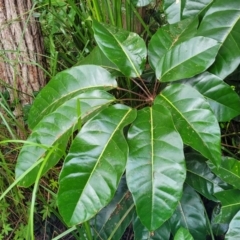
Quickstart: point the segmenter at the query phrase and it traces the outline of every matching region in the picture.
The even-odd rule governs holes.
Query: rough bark
[[[32,15],[32,4],[31,0],[0,0],[0,90],[7,89],[10,93],[10,100],[13,101],[19,100],[21,106],[31,103],[33,94],[33,92],[38,91],[45,83],[44,71],[41,68],[44,62],[43,55],[43,42],[41,36],[40,27],[39,25]],[[18,110],[14,112],[17,116],[22,113]]]

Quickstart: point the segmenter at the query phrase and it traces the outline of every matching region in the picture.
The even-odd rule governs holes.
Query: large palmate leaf
[[[194,240],[192,236],[187,229],[186,229],[182,227],[180,227],[174,237],[174,240]]]
[[[128,133],[129,155],[126,172],[128,187],[132,193],[138,215],[142,223],[151,231],[155,230],[161,226],[172,214],[182,194],[182,188],[186,173],[183,151],[183,144],[180,137],[173,124],[171,115],[168,110],[159,104],[156,104],[152,107],[147,107],[139,111],[136,119],[131,126]]]
[[[101,67],[92,65],[85,65],[72,68],[59,73],[45,86],[35,99],[34,103],[31,108],[29,115],[28,121],[29,127],[33,129],[42,118],[52,112],[56,109],[62,104],[66,101],[84,92],[96,89],[103,89],[108,90],[118,86],[115,80],[109,72]]]
[[[219,122],[224,122],[229,121],[233,118],[240,114],[240,99],[237,93],[227,84],[221,79],[215,75],[208,72],[205,72],[197,76],[186,80],[185,83],[189,84],[200,92],[206,99],[209,103],[211,108],[215,114]]]
[[[145,65],[147,52],[145,44],[143,39],[135,33],[129,32],[125,30],[116,28],[111,26],[107,26],[96,21],[93,21],[93,26],[94,36],[97,43],[99,47],[102,51],[120,70],[125,76],[130,77],[140,77]]]
[[[43,174],[56,164],[63,154],[65,147],[70,136],[78,127],[79,121],[84,122],[94,114],[114,101],[114,97],[108,93],[101,90],[93,90],[95,91],[83,93],[76,97],[67,101],[52,113],[44,117],[38,125],[33,130],[27,141],[40,144],[40,145],[33,145],[25,144],[21,150],[18,157],[15,171],[17,179],[20,176],[42,157],[49,149],[41,147],[41,143],[49,148],[60,143],[63,145],[61,150],[57,155],[55,151],[44,167]],[[38,166],[28,173],[19,184],[26,187],[35,182],[40,166]]]
[[[135,240],[169,240],[170,234],[171,233],[169,224],[170,223],[166,222],[159,228],[154,231],[152,231],[150,232],[147,228],[143,226],[139,218],[140,217],[135,216],[133,221],[134,239]]]
[[[233,240],[240,239],[240,212],[239,210],[232,220],[229,225],[229,228],[225,236],[225,240]]]
[[[160,81],[165,82],[180,80],[180,79],[192,77],[206,70],[213,63],[218,52],[219,46],[218,42],[210,38],[202,37],[194,37],[190,39],[175,46],[164,55],[159,61],[156,66],[156,76]]]
[[[175,23],[192,16],[195,16],[201,14],[207,8],[212,4],[213,0],[197,0],[199,1],[191,0],[165,0],[163,6],[169,23]]]
[[[221,210],[219,214],[215,219],[215,222],[218,223],[229,223],[236,213],[239,211],[240,207],[240,190],[234,189],[230,189],[232,190],[226,190],[221,192],[215,193],[216,198],[221,202]]]
[[[221,179],[220,179],[215,175],[212,173],[206,162],[206,159],[199,154],[197,153],[187,153],[189,154],[185,154],[186,159],[187,173],[186,183],[187,183],[202,195],[208,199],[213,201],[217,201],[218,200],[214,197],[214,193],[225,190],[220,186],[224,185]]]
[[[97,234],[98,238],[96,239],[121,239],[122,236],[132,220],[133,214],[135,211],[135,206],[131,195],[127,187],[126,182],[125,176],[123,176],[119,184],[118,188],[114,197],[110,203],[97,214],[95,218],[92,219],[92,223],[94,230]]]
[[[82,128],[74,140],[64,163],[59,182],[58,202],[59,210],[65,221],[69,225],[73,225],[87,220],[94,216],[100,210],[111,200],[116,190],[126,165],[128,150],[128,146],[123,133],[123,128],[134,120],[137,112],[124,105],[117,104],[113,106],[106,108],[93,118],[88,121]]]
[[[219,0],[214,2],[214,3],[211,7],[206,13],[200,25],[198,35],[203,36],[209,37],[214,39],[221,43],[221,47],[215,61],[214,65],[210,68],[210,72],[211,72],[223,79],[235,70],[240,63],[240,43],[239,39],[240,31],[240,6],[239,1],[233,0],[229,0],[227,1],[223,0]]]
[[[159,61],[167,52],[169,50],[174,47],[174,46],[191,38],[195,35],[197,30],[198,24],[198,19],[196,18],[193,19],[191,18],[179,22],[171,25],[167,25],[160,28],[152,37],[149,43],[148,50],[148,54],[149,62],[152,68],[155,70]]]
[[[199,92],[193,88],[187,85],[181,84],[172,84],[164,89],[159,96],[155,99],[155,102],[165,106],[172,112],[173,119],[175,126],[180,134],[185,144],[189,145],[194,149],[199,152],[208,159],[210,159],[215,165],[219,165],[221,158],[220,133],[219,125],[215,116],[212,112],[209,105]]]
[[[240,161],[233,158],[226,157],[222,157],[222,160],[219,167],[218,168],[209,162],[208,164],[213,172],[222,179],[226,182],[230,184],[235,187],[235,188],[240,189]]]
[[[181,227],[183,227],[187,229],[191,234],[194,238],[196,240],[201,240],[206,239],[207,228],[206,223],[206,218],[204,214],[204,207],[201,199],[198,195],[191,187],[187,186],[185,186],[182,198],[178,205],[176,210],[172,216],[169,221],[172,231],[173,234],[176,234],[177,230]]]

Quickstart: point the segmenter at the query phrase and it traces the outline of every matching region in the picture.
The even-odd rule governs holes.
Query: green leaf
[[[93,223],[94,231],[96,231],[99,238],[96,239],[121,239],[122,236],[132,220],[132,218],[135,208],[131,194],[127,188],[125,176],[123,176],[121,180],[115,195],[111,202],[96,215],[92,222]]]
[[[171,24],[178,22],[181,20],[182,20],[182,14],[181,14],[183,6],[185,5],[186,0],[182,1],[176,0],[165,0],[163,6],[164,11],[166,15],[168,22]],[[183,3],[184,5],[182,5]]]
[[[198,25],[198,19],[196,18],[193,19],[191,18],[179,22],[171,25],[167,25],[160,28],[152,37],[149,43],[148,52],[149,63],[153,69],[157,69],[157,64],[162,57],[172,48],[176,45],[189,39],[193,37],[196,33]]]
[[[240,99],[237,93],[227,84],[215,75],[208,72],[205,72],[191,79],[186,79],[185,83],[189,84],[200,92],[206,99],[209,103],[211,108],[216,116],[219,122],[225,122],[229,121],[235,117],[240,114]]]
[[[214,2],[214,3],[211,7],[206,13],[200,25],[198,33],[199,36],[204,36],[212,38],[216,40],[221,43],[221,47],[217,56],[214,65],[208,70],[223,79],[235,70],[240,63],[240,43],[239,39],[240,31],[240,6],[238,1],[234,0],[224,1],[226,0],[219,0]]]
[[[67,101],[52,113],[44,117],[38,125],[33,130],[27,141],[40,144],[40,145],[33,145],[25,144],[22,148],[19,154],[15,170],[16,178],[20,176],[35,163],[49,150],[40,146],[41,144],[50,147],[61,143],[62,147],[60,151],[54,153],[44,167],[43,174],[53,167],[59,160],[63,156],[65,148],[69,138],[78,127],[79,120],[85,122],[97,112],[111,103],[116,99],[108,93],[101,90],[93,90],[95,91],[83,93],[76,97]],[[27,187],[34,183],[38,172],[40,168],[40,164],[27,174],[19,184],[22,186]]]
[[[219,165],[221,158],[220,131],[219,126],[217,120],[215,116],[212,112],[209,105],[198,91],[187,85],[183,84],[172,84],[164,89],[159,96],[156,97],[155,102],[163,105],[167,107],[172,113],[173,119],[175,126],[180,134],[185,144],[190,146],[211,161],[216,165]]]
[[[219,204],[217,205],[213,208],[213,209],[211,217],[211,227],[214,235],[217,236],[222,236],[222,238],[223,240],[226,232],[227,232],[228,228],[228,223],[215,223],[215,219],[219,213],[220,211],[220,204]]]
[[[152,2],[152,0],[131,0],[131,1],[133,5],[138,7],[142,7],[146,6]]]
[[[215,193],[215,197],[221,202],[221,210],[219,214],[215,219],[215,222],[218,223],[229,223],[236,213],[239,211],[240,207],[240,190],[234,189],[230,189],[232,190],[226,190],[221,192]]]
[[[204,207],[202,203],[201,199],[198,195],[191,187],[187,186],[185,186],[182,198],[178,205],[176,210],[171,218],[170,218],[169,222],[171,226],[172,232],[174,234],[176,234],[177,230],[181,227],[183,227],[187,229],[191,234],[195,240],[201,240],[206,239],[207,228],[206,223],[206,218],[204,212]]]
[[[100,210],[110,202],[116,190],[126,165],[128,150],[128,146],[123,133],[123,128],[132,122],[136,116],[136,112],[128,107],[123,105],[118,104],[105,109],[86,123],[82,128],[74,140],[64,163],[59,182],[58,202],[59,210],[65,222],[69,225],[74,225],[86,221],[94,216]]]
[[[116,76],[122,75],[119,71],[118,67],[107,58],[103,53],[97,45],[90,53],[90,54],[79,62],[78,65],[86,65],[91,64],[100,66],[106,69],[110,72]]]
[[[160,81],[165,82],[180,80],[180,79],[192,77],[204,71],[212,65],[218,52],[219,46],[218,42],[210,38],[202,37],[194,37],[190,39],[175,46],[170,50],[161,58],[157,64],[156,71],[156,76]]]
[[[240,189],[240,161],[233,158],[227,157],[222,157],[222,160],[219,167],[218,168],[215,166],[210,162],[208,164],[212,171],[223,180],[228,183],[235,187],[235,188]]]
[[[199,1],[191,0],[165,0],[163,5],[165,13],[166,13],[167,19],[169,23],[175,23],[192,16],[200,15],[207,8],[212,4],[213,0],[197,0]]]
[[[180,227],[174,237],[174,240],[194,240],[192,236],[187,229],[186,229],[182,227]]]
[[[219,186],[223,183],[222,182],[219,178],[212,173],[208,166],[206,162],[206,159],[199,154],[195,153],[187,153],[189,154],[185,154],[186,159],[187,173],[186,183],[187,183],[202,195],[208,199],[216,202],[218,200],[214,197],[214,193],[225,190]]]
[[[28,123],[30,128],[32,129],[40,122],[42,118],[55,110],[60,106],[66,101],[84,92],[96,89],[100,89],[109,90],[117,86],[117,82],[115,80],[108,71],[99,66],[89,65],[85,65],[72,68],[59,73],[43,88],[37,96],[32,106],[29,114]]]
[[[199,1],[193,0],[183,0],[184,3],[184,1],[186,2],[182,11],[182,19],[183,19],[194,16],[201,15],[211,6],[214,1],[215,0],[197,0]]]
[[[183,151],[183,144],[181,139],[173,124],[171,115],[168,110],[156,103],[152,108],[148,107],[138,111],[137,119],[132,124],[128,133],[129,153],[129,157],[126,170],[127,182],[135,203],[138,216],[143,224],[149,231],[153,231],[160,227],[172,214],[177,205],[179,199],[181,199],[183,183],[185,179],[186,172]]]
[[[134,240],[169,240],[170,234],[170,227],[168,223],[169,222],[166,222],[159,228],[154,231],[149,232],[149,230],[145,227],[142,224],[139,218],[140,217],[135,216],[134,219],[133,224],[134,236]]]
[[[229,225],[229,228],[225,236],[225,240],[233,240],[240,239],[240,211],[237,212],[237,213],[231,221]]]
[[[94,36],[97,43],[99,47],[102,51],[120,70],[125,76],[130,77],[140,77],[141,74],[145,66],[147,52],[144,40],[135,33],[129,32],[125,30],[116,28],[111,26],[106,26],[96,21],[93,21],[93,26]]]

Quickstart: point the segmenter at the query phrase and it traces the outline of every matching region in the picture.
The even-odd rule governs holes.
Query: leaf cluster
[[[57,197],[59,211],[67,225],[72,226],[88,222],[92,228],[89,239],[95,231],[99,239],[120,239],[126,228],[132,222],[136,239],[169,239],[172,235],[176,239],[204,239],[210,234],[213,240],[215,235],[226,234],[227,239],[233,239],[239,236],[238,228],[240,199],[239,172],[239,161],[233,158],[222,157],[221,148],[221,131],[218,122],[228,122],[240,114],[240,103],[238,94],[223,80],[236,69],[240,62],[239,43],[240,6],[235,0],[201,1],[170,1],[164,1],[164,10],[169,24],[158,29],[149,42],[147,47],[145,41],[137,34],[92,19],[92,29],[97,46],[93,55],[89,55],[80,66],[71,68],[57,74],[38,95],[29,113],[28,123],[32,131],[27,143],[21,148],[16,167],[16,175],[20,186],[27,187],[34,183],[36,189],[40,177],[57,164],[63,156],[64,161],[59,178],[59,187]],[[206,202],[211,203],[214,210],[206,211]],[[69,139],[71,144],[68,150]]]

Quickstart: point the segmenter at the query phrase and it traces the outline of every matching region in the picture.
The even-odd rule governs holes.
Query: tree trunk
[[[15,117],[20,117],[22,113],[21,107],[32,102],[33,93],[39,90],[45,83],[44,73],[42,69],[43,65],[43,42],[41,36],[40,27],[32,15],[32,4],[31,0],[0,0],[0,91],[8,90],[10,94],[10,102],[11,104],[15,103],[15,112],[14,110]]]

